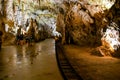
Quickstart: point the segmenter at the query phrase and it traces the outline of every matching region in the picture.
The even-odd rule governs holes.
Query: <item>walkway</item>
[[[55,46],[54,42],[55,43],[53,39],[47,39],[43,41],[35,44],[35,45],[28,47],[27,45],[21,46],[3,46],[1,51],[0,52],[0,80],[63,80],[63,79],[58,68],[57,62],[56,61]]]
[[[111,57],[103,57],[92,55],[91,56],[90,50],[91,52],[91,48],[87,47],[83,47],[72,45],[66,45],[64,46],[65,50],[65,54],[69,60],[71,64],[74,68],[79,74],[82,78],[84,80],[120,80],[120,59]]]

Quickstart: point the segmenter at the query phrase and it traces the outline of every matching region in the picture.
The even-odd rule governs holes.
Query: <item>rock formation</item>
[[[61,19],[58,19],[57,23],[57,27],[59,28],[62,27],[61,29],[63,30],[62,34],[64,34],[63,38],[64,42],[69,43],[73,43],[81,45],[85,45],[89,44],[93,45],[94,44],[99,44],[100,40],[100,37],[97,36],[100,35],[100,29],[102,22],[104,14],[104,12],[101,8],[100,6],[96,5],[90,5],[85,2],[75,2],[69,1],[71,2],[64,1],[62,6],[60,7],[63,9],[62,14],[61,12],[59,16],[58,14],[58,17],[61,16]],[[65,40],[64,38],[65,35]],[[63,33],[64,32],[66,33]]]
[[[108,22],[107,26],[105,27],[104,28],[108,27],[107,28],[104,35],[103,36],[101,40],[102,42],[102,46],[98,47],[99,50],[102,55],[106,56],[107,55],[119,57],[118,56],[120,57],[120,52],[119,54],[120,50],[119,51],[120,47],[120,37],[119,36],[120,32],[119,34],[120,28],[119,30],[120,26],[120,1],[119,0],[115,0],[117,1],[115,3],[105,16]]]
[[[80,45],[87,45],[95,47],[96,46],[97,51],[102,55],[107,56],[105,55],[110,55],[114,56],[116,52],[118,55],[118,52],[120,44],[119,34],[120,18],[120,1],[118,0],[114,1],[114,0],[109,1],[107,0],[109,3],[113,1],[114,3],[115,4],[109,9],[105,9],[101,6],[97,4],[90,4],[88,0],[88,2],[83,0],[79,1],[74,1],[70,0],[72,1],[63,1],[61,5],[59,6],[60,8],[59,12],[60,12],[58,16],[57,23],[57,29],[62,35],[62,43],[72,43]],[[113,39],[112,36],[115,36]],[[109,35],[109,39],[108,37]],[[109,32],[110,31],[112,32]]]

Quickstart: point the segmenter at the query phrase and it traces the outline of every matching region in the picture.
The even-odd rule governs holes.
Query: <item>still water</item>
[[[55,48],[55,41],[52,39],[47,39],[43,41],[35,44],[32,46],[26,46],[28,45],[20,46],[3,46],[0,52],[0,80],[63,80],[57,65],[56,59]]]

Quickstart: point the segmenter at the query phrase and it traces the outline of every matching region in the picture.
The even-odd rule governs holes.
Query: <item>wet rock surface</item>
[[[25,46],[2,46],[2,48],[0,52],[0,60],[1,58],[0,63],[0,80],[62,80],[62,78],[59,71],[56,60],[55,53],[55,48],[54,43],[55,43],[53,39],[47,39],[42,42],[37,43],[31,46],[23,45]]]

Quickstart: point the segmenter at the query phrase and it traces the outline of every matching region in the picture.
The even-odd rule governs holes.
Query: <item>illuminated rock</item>
[[[101,39],[102,43],[102,46],[99,48],[101,48],[100,52],[102,53],[100,54],[106,54],[106,52],[101,52],[104,50],[108,51],[110,54],[111,54],[118,50],[120,46],[120,42],[119,39],[120,41],[119,34],[119,28],[116,23],[112,22],[111,22],[109,26],[108,25],[106,31]]]

